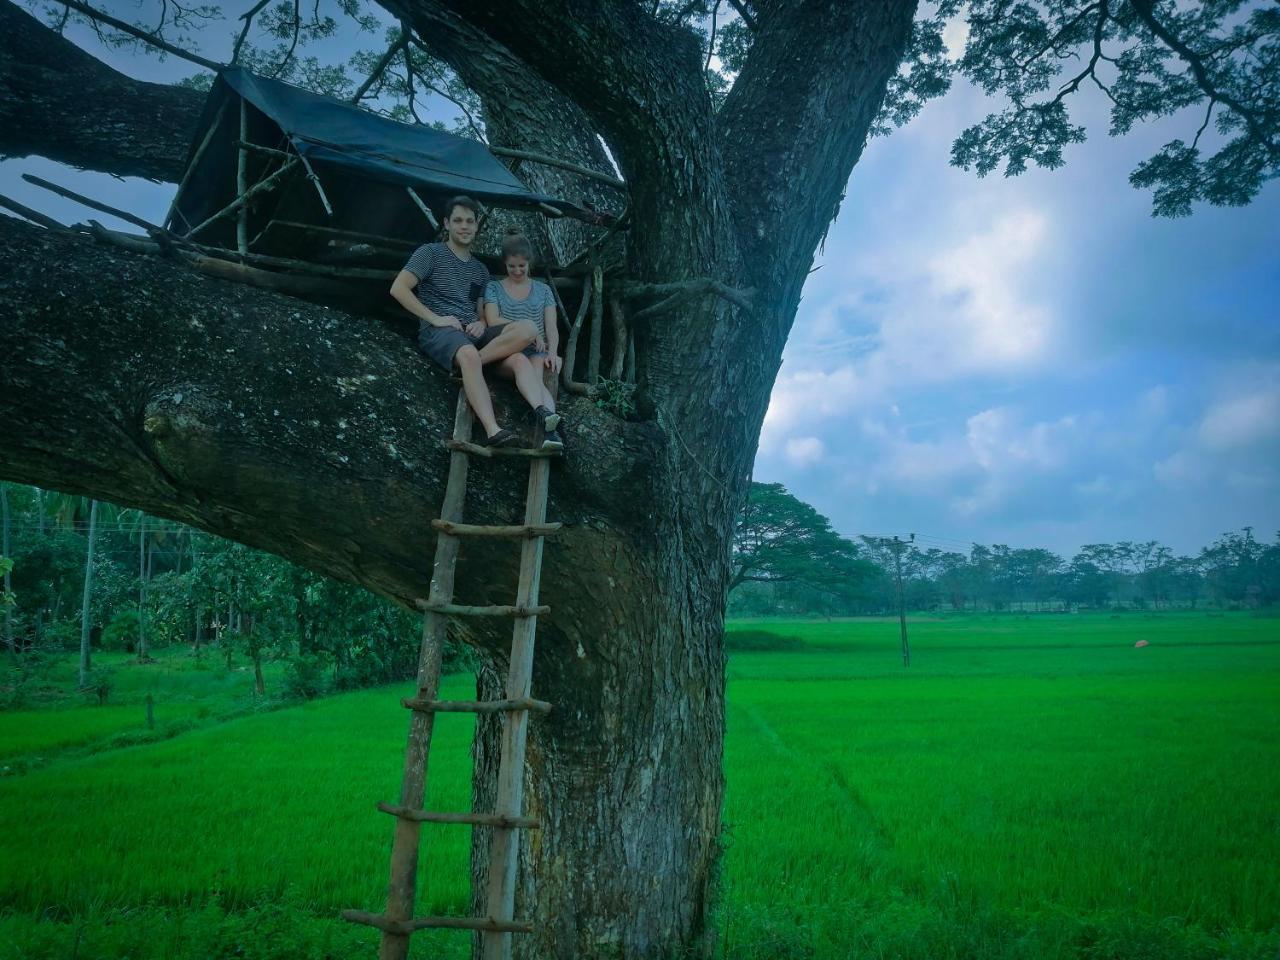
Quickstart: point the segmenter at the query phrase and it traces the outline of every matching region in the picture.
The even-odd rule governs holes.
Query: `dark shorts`
[[[463,331],[453,328],[438,327],[424,322],[420,324],[419,337],[419,349],[432,360],[447,371],[451,371],[454,367],[455,355],[461,347],[469,345],[481,348],[496,339],[503,331],[508,324],[489,326],[479,338],[473,338]],[[538,352],[533,343],[520,352],[531,358],[537,356]]]

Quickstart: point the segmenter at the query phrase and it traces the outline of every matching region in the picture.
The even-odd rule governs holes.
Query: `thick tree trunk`
[[[91,501],[82,602],[82,622],[79,667],[79,685],[82,689],[87,685],[91,666],[90,642],[91,636],[91,604],[94,554],[96,535],[96,526],[99,502],[95,499]]]
[[[205,99],[202,93],[187,88],[136,81],[117,72],[45,26],[9,0],[0,0],[0,156],[19,157],[35,153],[64,163],[125,176],[140,176],[176,182],[181,176],[193,132]]]

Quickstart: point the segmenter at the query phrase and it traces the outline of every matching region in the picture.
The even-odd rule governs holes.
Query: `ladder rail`
[[[413,918],[420,847],[421,822],[397,817],[394,829],[385,916],[392,925],[382,929],[379,960],[407,960],[410,930],[405,927]],[[427,780],[427,760],[434,726],[435,712],[412,711],[400,795],[400,806],[419,807],[424,806]],[[448,618],[442,613],[424,612],[416,700],[431,701],[437,697]],[[452,601],[459,544],[458,538],[441,532],[437,536],[429,600],[439,603]],[[456,523],[462,520],[469,460],[466,451],[455,450],[451,455],[441,519]],[[464,394],[460,390],[455,413],[453,437],[464,440],[470,437],[474,416]]]
[[[529,713],[524,710],[504,714],[495,815],[515,818],[523,816],[523,787]],[[514,920],[515,883],[518,864],[518,839],[514,830],[496,827],[491,831],[486,914],[501,923]],[[537,619],[535,615],[518,619],[514,622],[506,690],[507,699],[518,700],[530,698]],[[525,609],[538,606],[544,537],[533,537],[522,541],[519,582],[516,605]],[[550,460],[541,457],[530,462],[524,525],[537,526],[545,523],[550,471]],[[481,933],[482,960],[508,960],[511,954],[511,933],[504,931],[485,931]]]

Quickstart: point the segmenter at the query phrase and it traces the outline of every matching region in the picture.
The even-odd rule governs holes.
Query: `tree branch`
[[[749,10],[743,0],[729,0],[730,5],[738,14],[747,26],[753,33],[757,31],[758,25],[755,17]]]
[[[439,440],[448,434],[457,387],[385,324],[244,286],[210,280],[160,257],[125,254],[83,239],[0,218],[0,383],[0,477],[112,500],[258,546],[406,603],[423,594],[431,559],[420,549],[443,492],[447,454]],[[641,477],[657,436],[651,425],[626,424],[570,398],[570,415],[589,457],[569,458],[557,467],[553,512],[569,527],[593,516],[609,527],[633,527],[641,537],[652,497]],[[474,490],[467,503],[477,522],[507,522],[510,495]],[[57,310],[51,309],[47,277],[28,267],[34,263],[77,263],[60,276]],[[492,489],[516,482],[518,466],[487,466],[510,474]],[[520,401],[505,389],[494,396],[503,407]],[[589,525],[581,530],[589,540],[602,536]]]
[[[69,8],[81,13],[98,23],[103,24],[131,36],[159,49],[216,72],[225,65],[207,59],[169,43],[154,33],[143,30],[109,15],[79,0],[58,0]]]
[[[396,55],[408,41],[409,31],[408,27],[402,27],[400,34],[379,59],[366,79],[349,99],[351,103],[358,104],[368,92],[379,80],[383,73]]]
[[[238,63],[241,50],[251,29],[253,18],[272,1],[270,0],[260,0],[250,10],[240,16],[240,19],[244,20],[244,25],[234,44],[231,60],[232,65]]]
[[[0,154],[19,157],[36,154],[70,165],[125,176],[141,176],[172,182],[178,182],[185,167],[189,146],[204,103],[204,94],[188,88],[136,81],[112,69],[7,0],[0,0]]]
[[[1153,0],[1130,0],[1131,6],[1153,34],[1187,63],[1198,86],[1211,101],[1218,101],[1232,109],[1245,123],[1254,139],[1274,157],[1280,154],[1280,146],[1267,133],[1264,120],[1252,109],[1230,93],[1218,87],[1210,76],[1202,57],[1154,17]]]

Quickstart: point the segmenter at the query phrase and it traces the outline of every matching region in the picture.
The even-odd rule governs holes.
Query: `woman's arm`
[[[556,305],[552,301],[544,307],[544,325],[546,344],[546,367],[558,373],[561,369],[562,360],[558,354],[558,315]]]

